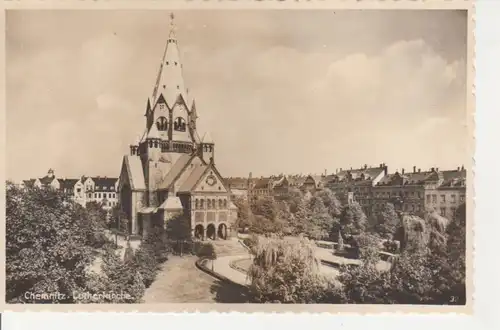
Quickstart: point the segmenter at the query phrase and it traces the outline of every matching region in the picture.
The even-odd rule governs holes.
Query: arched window
[[[214,199],[212,199],[212,205],[215,210],[216,207],[216,200]]]
[[[154,143],[154,147],[157,148],[158,146],[158,141],[155,140]]]
[[[211,201],[209,198],[207,201],[207,209],[211,209]]]
[[[195,199],[195,209],[198,209],[199,205],[199,203],[198,199]]]
[[[204,209],[204,201],[202,198],[200,201],[200,208],[203,209]]]
[[[222,208],[223,202],[222,200],[219,200],[219,208]]]
[[[180,131],[185,132],[186,130],[186,123],[183,117],[177,117],[174,122],[174,130],[176,131]]]
[[[227,208],[227,200],[224,200],[224,208]]]
[[[163,117],[159,117],[156,122],[157,128],[160,131],[167,131],[168,129],[168,122],[167,118],[162,116]]]

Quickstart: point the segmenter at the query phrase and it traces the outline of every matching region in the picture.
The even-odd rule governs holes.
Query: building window
[[[177,131],[185,132],[186,130],[186,123],[183,117],[177,117],[174,122],[174,130]]]
[[[227,209],[227,201],[225,198],[223,204],[225,209],[226,207]]]
[[[81,192],[81,188],[77,188],[77,192],[80,193]]]
[[[212,199],[212,206],[215,210],[216,206],[216,200],[214,199]]]
[[[160,131],[167,131],[168,129],[168,122],[167,118],[162,116],[163,117],[159,117],[156,122],[157,129]]]
[[[219,208],[222,208],[223,204],[223,202],[220,198],[219,200]]]
[[[211,209],[211,201],[209,198],[207,201],[207,209]]]
[[[431,202],[431,195],[426,195],[427,203],[430,204]]]
[[[444,203],[446,202],[446,196],[445,195],[441,195],[441,202]]]
[[[446,208],[440,208],[440,215],[444,217],[445,215],[446,217]]]
[[[92,194],[90,193],[88,193],[88,198],[91,198],[92,196]]]
[[[200,201],[200,208],[203,209],[204,209],[204,201],[202,198]]]
[[[162,110],[164,109],[165,105],[164,104],[160,104],[159,108]],[[167,63],[168,65],[168,62]]]
[[[454,204],[456,203],[456,195],[451,195],[451,203]]]
[[[460,197],[460,201],[462,204],[465,200],[465,197],[466,196],[462,195]]]
[[[199,207],[199,203],[198,199],[195,199],[195,209],[198,209]]]
[[[451,207],[450,209],[451,213],[451,216],[454,217],[455,217],[456,213],[456,208],[455,207]]]
[[[437,195],[433,194],[432,197],[432,203],[435,204],[437,203]]]

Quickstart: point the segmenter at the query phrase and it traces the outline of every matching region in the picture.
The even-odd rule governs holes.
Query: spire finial
[[[174,13],[170,13],[170,37],[175,37],[175,25],[174,21],[175,17]]]

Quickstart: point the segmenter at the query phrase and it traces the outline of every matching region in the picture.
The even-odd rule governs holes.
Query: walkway
[[[232,281],[238,284],[245,285],[249,285],[250,281],[248,280],[247,275],[237,270],[230,267],[230,263],[233,261],[242,259],[249,258],[248,254],[244,255],[232,256],[225,256],[218,258],[214,261],[214,266],[213,268],[214,272],[218,273],[226,277]],[[211,267],[210,262],[207,265],[207,267]]]
[[[152,284],[146,291],[143,299],[145,303],[215,303],[217,280],[196,268],[195,263],[198,257],[192,256],[186,256],[182,257],[176,256],[170,256]]]

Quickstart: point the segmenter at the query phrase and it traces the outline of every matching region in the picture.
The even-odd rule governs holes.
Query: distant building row
[[[441,170],[437,168],[432,168],[426,171],[422,171],[414,166],[411,171],[400,170],[390,174],[385,163],[375,167],[363,166],[357,169],[337,169],[334,174],[326,175],[281,175],[264,178],[252,178],[251,172],[248,178],[227,178],[226,182],[232,193],[232,197],[256,198],[268,196],[278,199],[288,194],[291,189],[299,189],[304,192],[311,191],[311,192],[327,188],[331,189],[344,204],[355,201],[362,206],[367,216],[374,214],[381,209],[386,203],[390,202],[403,211],[417,214],[427,210],[433,209],[439,212],[443,217],[453,217],[458,206],[466,200],[466,171],[463,166],[450,170]]]
[[[101,203],[105,209],[109,209],[118,204],[118,197],[117,193],[118,183],[118,178],[100,177],[101,176],[93,177],[82,176],[82,177],[78,179],[59,178],[55,176],[54,171],[55,170],[49,169],[47,175],[41,178],[27,180],[23,180],[20,185],[22,188],[29,187],[36,187],[40,188],[45,187],[49,187],[53,189],[60,190],[69,195],[73,198],[75,202],[84,206],[89,202],[94,202]]]

